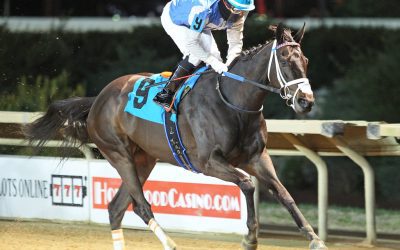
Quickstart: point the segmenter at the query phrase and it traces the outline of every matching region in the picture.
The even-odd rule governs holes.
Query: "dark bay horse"
[[[306,74],[308,61],[301,51],[300,44],[304,34],[304,27],[294,35],[281,25],[270,27],[275,33],[275,39],[264,44],[243,52],[231,65],[230,72],[240,75],[252,81],[263,84],[256,86],[212,73],[201,75],[195,88],[181,102],[178,117],[180,132],[189,157],[196,168],[206,175],[215,177],[236,184],[245,195],[247,206],[247,221],[248,233],[241,242],[244,249],[257,249],[258,223],[255,214],[253,195],[255,188],[249,176],[238,170],[240,169],[257,178],[260,184],[268,188],[276,198],[289,212],[300,230],[310,241],[310,249],[326,249],[324,243],[315,233],[296,205],[293,199],[277,177],[273,164],[266,148],[267,138],[267,128],[261,110],[267,92],[262,86],[271,86],[278,90],[282,98],[298,113],[305,113],[311,110],[314,99]],[[90,140],[97,145],[102,154],[118,172],[122,179],[122,183],[116,195],[109,205],[109,216],[114,242],[114,249],[124,249],[123,236],[120,223],[130,203],[134,206],[134,211],[150,228],[158,237],[165,249],[176,249],[176,245],[164,232],[155,220],[151,207],[144,197],[142,187],[157,161],[161,161],[176,164],[167,142],[162,126],[133,116],[123,111],[135,81],[144,75],[137,74],[120,77],[105,87],[96,98],[73,98],[52,103],[45,115],[25,127],[25,134],[31,142],[39,140],[39,146],[51,139],[61,132],[68,141],[69,137],[84,143]]]

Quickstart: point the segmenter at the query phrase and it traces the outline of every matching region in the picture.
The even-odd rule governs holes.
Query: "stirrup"
[[[161,106],[161,107],[168,108],[170,107],[170,102],[169,102],[165,100],[160,100],[157,96],[152,100],[157,104]]]
[[[162,104],[164,109],[166,113],[167,111],[168,113],[171,112],[172,114],[176,114],[176,111],[174,106],[175,100],[175,93],[172,97],[171,103],[170,101],[169,104],[165,106],[163,104],[166,104],[164,103]]]
[[[153,99],[153,101],[163,106],[168,105],[169,101],[170,103],[174,94],[173,92],[165,88],[156,94],[156,95]]]
[[[166,112],[170,112],[174,114],[176,114],[176,111],[173,104],[175,103],[171,102],[173,103],[160,102],[157,100],[153,100],[156,104],[162,107]]]
[[[163,89],[161,92],[157,93],[157,94],[153,99],[154,102],[160,106],[163,107],[166,112],[169,112],[176,113],[176,112],[173,106],[175,99],[175,93],[171,92],[173,91]]]
[[[170,105],[166,106],[163,106],[165,111],[169,113],[169,112],[173,114],[176,114],[177,113],[174,106],[174,100]]]

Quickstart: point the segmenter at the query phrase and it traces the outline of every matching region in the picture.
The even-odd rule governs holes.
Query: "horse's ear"
[[[268,30],[272,30],[270,31],[274,32],[275,35],[277,27],[276,25],[269,25],[268,28]]]
[[[278,44],[280,44],[284,43],[284,33],[285,31],[283,23],[279,23],[277,27],[276,28],[276,32],[275,34]]]
[[[296,42],[300,44],[303,38],[305,32],[305,28],[306,24],[304,21],[303,27],[295,34],[293,38],[295,42]]]

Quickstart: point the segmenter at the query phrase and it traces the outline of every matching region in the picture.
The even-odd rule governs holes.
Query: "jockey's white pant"
[[[209,54],[202,55],[202,59],[193,55],[190,50],[196,49],[194,48],[190,48],[187,44],[187,37],[191,35],[193,31],[188,28],[184,26],[180,26],[173,23],[170,17],[169,12],[171,2],[166,4],[166,5],[161,16],[161,22],[163,27],[167,33],[173,40],[183,55],[183,59],[184,58],[189,55],[189,62],[195,66],[197,66],[203,61],[210,55],[211,55],[222,61],[219,50],[216,43],[214,38],[210,30],[204,30],[200,33],[198,44],[203,48],[198,48]]]

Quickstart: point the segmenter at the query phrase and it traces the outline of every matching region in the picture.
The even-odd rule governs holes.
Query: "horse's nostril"
[[[303,98],[299,98],[298,102],[301,107],[304,108],[308,108],[309,104],[309,102]]]
[[[299,98],[298,100],[298,104],[304,109],[308,109],[312,108],[312,107],[314,104],[315,103],[311,101],[311,102],[303,98]]]

